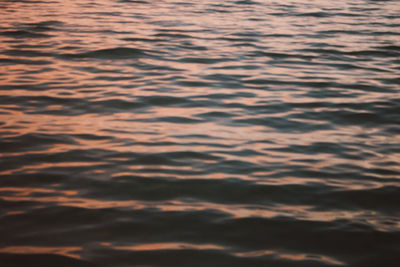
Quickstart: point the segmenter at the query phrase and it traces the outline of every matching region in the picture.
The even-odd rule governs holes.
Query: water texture
[[[13,0],[0,3],[0,266],[172,266],[177,267],[268,266],[369,266],[390,267],[399,266],[400,255],[400,2],[363,0],[240,0],[188,1],[170,0],[73,0],[69,1]]]

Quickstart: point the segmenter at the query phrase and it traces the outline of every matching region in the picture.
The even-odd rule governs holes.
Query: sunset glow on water
[[[0,266],[172,266],[177,267],[230,266],[315,266],[396,267],[400,261],[400,74],[400,3],[394,0],[282,1],[228,1],[76,0],[68,1],[14,0],[0,3]]]

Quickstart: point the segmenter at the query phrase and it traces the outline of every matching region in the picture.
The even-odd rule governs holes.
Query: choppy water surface
[[[400,78],[400,3],[396,1],[338,0],[334,1],[282,0],[208,1],[132,0],[18,1],[0,1],[0,138],[0,266],[361,266],[398,266],[400,258]]]

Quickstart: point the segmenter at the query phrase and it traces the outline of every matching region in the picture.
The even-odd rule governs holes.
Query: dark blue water
[[[0,266],[101,266],[106,267],[155,266],[197,267],[354,266],[398,267],[400,260],[400,1],[338,0],[334,1],[306,0],[279,1],[267,0],[221,1],[124,0],[18,1],[0,1]]]

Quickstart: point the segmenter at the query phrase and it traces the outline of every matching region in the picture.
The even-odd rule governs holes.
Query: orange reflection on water
[[[188,150],[208,153],[211,148],[209,141],[211,137],[213,143],[232,147],[219,147],[217,153],[228,159],[244,160],[243,157],[232,155],[223,151],[231,152],[234,145],[237,151],[241,149],[251,149],[264,153],[260,155],[254,155],[244,158],[254,163],[283,162],[288,165],[293,164],[299,164],[296,160],[315,158],[315,155],[308,154],[283,152],[272,149],[297,145],[307,146],[317,142],[336,142],[359,143],[359,140],[354,136],[358,133],[371,135],[367,142],[386,143],[387,141],[373,135],[378,129],[367,129],[357,126],[349,126],[338,129],[314,131],[310,134],[278,132],[266,126],[257,126],[239,125],[233,126],[212,122],[204,122],[200,124],[181,124],[165,122],[141,121],[139,119],[151,119],[154,113],[137,114],[133,113],[121,113],[100,116],[92,114],[73,116],[28,114],[18,111],[8,110],[6,115],[0,115],[0,118],[6,122],[5,127],[19,127],[9,129],[2,137],[7,138],[16,137],[31,133],[39,133],[56,135],[60,134],[79,135],[89,134],[109,138],[104,140],[88,140],[75,137],[74,141],[78,144],[58,144],[39,151],[39,153],[51,153],[76,149],[101,149],[122,152],[149,152],[149,146],[145,143],[173,142],[177,145],[153,145],[151,149],[153,153]],[[336,157],[332,154],[323,154],[318,154],[319,162],[309,167],[319,169],[336,164],[353,164],[357,166],[368,164],[367,161]],[[159,108],[158,116],[164,115],[172,116],[176,113],[183,115],[185,111],[183,108]],[[38,153],[38,151],[31,149],[29,151],[5,153],[2,156],[11,156]],[[386,155],[397,162],[398,154]],[[192,116],[205,110],[193,110]],[[208,136],[207,140],[195,136],[200,135]],[[183,139],[179,136],[194,136],[195,137]],[[400,137],[394,136],[392,143]],[[380,159],[382,155],[376,155],[376,160]],[[58,105],[50,108],[59,109]],[[128,146],[123,142],[130,141]]]
[[[0,187],[0,192],[15,192],[14,196],[21,197],[29,196],[30,195],[36,193],[46,193],[50,194],[53,193],[57,193],[62,194],[68,196],[72,196],[77,195],[77,192],[72,190],[60,190],[62,191],[52,189],[42,188],[38,188],[20,187],[16,188],[12,187],[2,187],[1,189]]]
[[[387,224],[386,221],[394,219],[390,217],[381,216],[378,212],[362,210],[359,211],[345,210],[323,211],[315,210],[313,206],[301,205],[286,205],[284,204],[268,205],[225,204],[201,201],[193,201],[187,202],[176,200],[154,201],[127,200],[109,201],[77,197],[78,192],[72,190],[60,191],[50,189],[44,190],[36,188],[2,188],[0,192],[5,192],[8,194],[1,196],[0,194],[0,199],[13,202],[28,201],[40,203],[52,203],[62,206],[77,207],[87,209],[128,208],[135,210],[156,209],[166,212],[186,212],[214,210],[235,218],[242,218],[257,217],[262,218],[287,217],[291,217],[297,220],[309,221],[332,222],[338,220],[347,220],[370,225],[382,231],[386,231],[399,230],[400,224]],[[48,194],[48,196],[34,195],[34,193]],[[6,192],[14,192],[14,194],[10,194]]]
[[[334,265],[347,265],[346,263],[338,260],[331,257],[321,255],[311,254],[280,254],[276,255],[278,258],[287,259],[294,261],[319,261],[327,264]]]
[[[235,256],[240,257],[259,257],[267,255],[274,255],[276,252],[273,250],[260,250],[258,251],[254,251],[238,252],[234,254]]]
[[[184,249],[197,250],[225,250],[224,246],[220,246],[212,244],[196,244],[179,242],[179,243],[170,242],[168,243],[158,243],[142,244],[127,246],[116,246],[112,245],[109,243],[102,243],[103,246],[107,246],[117,250],[143,251],[166,250],[180,250]]]
[[[31,246],[9,246],[11,247],[6,247],[0,248],[0,253],[21,254],[55,254],[64,256],[74,258],[80,259],[81,257],[78,253],[82,251],[82,247],[53,247]]]
[[[260,257],[268,255],[270,255],[276,258],[281,259],[287,259],[293,261],[317,261],[322,262],[326,264],[333,265],[346,265],[346,263],[338,260],[334,258],[322,255],[314,254],[290,253],[282,253],[277,251],[271,250],[260,250],[258,251],[252,251],[240,252],[234,253],[235,256],[240,257]]]
[[[8,175],[22,172],[29,173],[29,174],[36,173],[43,169],[51,168],[64,167],[77,167],[92,166],[94,167],[98,165],[107,164],[104,162],[61,162],[57,163],[44,163],[32,165],[26,165],[22,167],[16,169],[12,169],[1,172],[0,171],[0,175]]]

